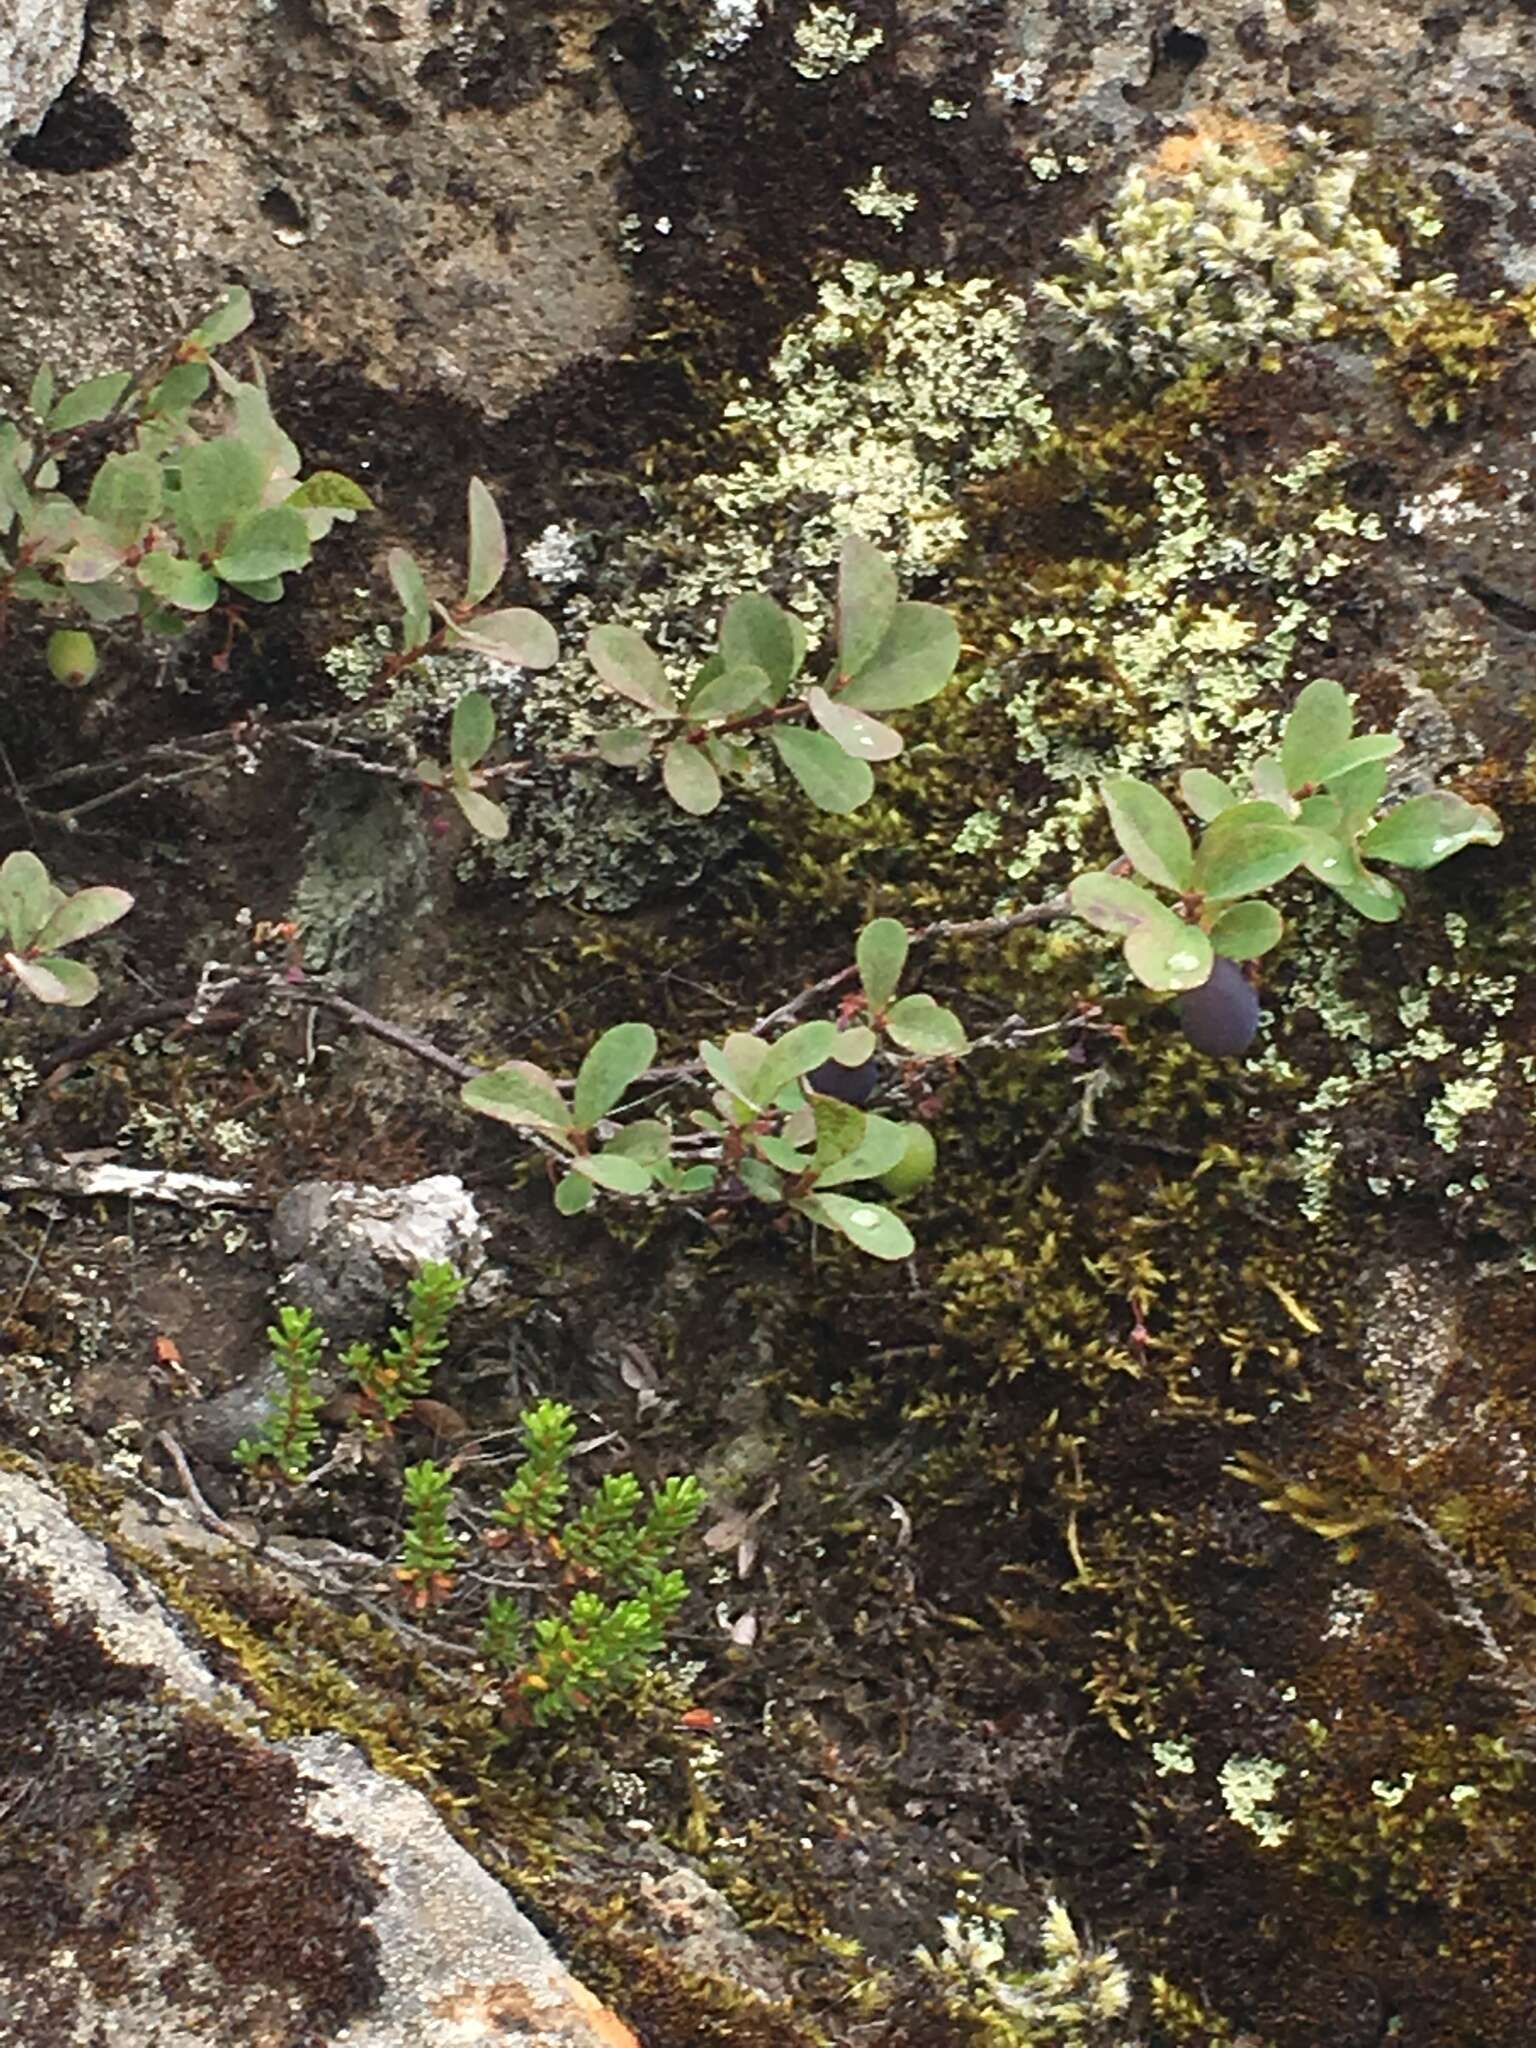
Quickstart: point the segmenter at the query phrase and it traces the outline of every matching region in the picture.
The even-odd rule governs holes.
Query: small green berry
[[[932,1177],[936,1162],[936,1144],[931,1132],[925,1124],[914,1124],[907,1127],[904,1154],[879,1177],[879,1184],[890,1195],[899,1199],[916,1191]]]

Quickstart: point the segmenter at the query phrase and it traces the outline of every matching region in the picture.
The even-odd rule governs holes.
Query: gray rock
[[[282,1299],[313,1310],[335,1345],[379,1334],[397,1311],[404,1285],[424,1262],[447,1260],[463,1272],[481,1260],[487,1236],[473,1200],[457,1176],[439,1175],[392,1190],[351,1183],[308,1182],[297,1185],[278,1202],[273,1219],[272,1248],[283,1269],[278,1289]]]
[[[56,363],[63,379],[149,360],[236,276],[272,304],[294,353],[356,364],[367,380],[388,392],[436,391],[502,413],[560,368],[627,334],[630,296],[619,247],[620,163],[629,125],[601,68],[563,65],[556,29],[536,20],[513,31],[503,73],[507,104],[487,104],[472,84],[485,50],[496,51],[495,23],[440,23],[425,4],[304,7],[240,7],[219,9],[213,35],[206,0],[126,0],[98,12],[80,82],[122,127],[124,154],[79,178],[0,161],[0,299],[8,313],[0,379],[23,384],[38,359]],[[81,17],[84,7],[23,0],[22,15]],[[69,251],[70,291],[57,290],[58,251]]]
[[[0,12],[0,145],[35,131],[56,98],[73,77],[80,61],[87,8],[84,0],[11,0]]]
[[[21,1473],[0,1472],[0,1765],[9,1790],[0,1828],[0,1893],[8,1933],[0,1959],[0,2039],[72,2048],[103,2039],[152,2048],[456,2048],[636,2048],[634,2035],[571,1976],[509,1896],[452,1840],[421,1793],[377,1773],[339,1737],[263,1742],[245,1703],[183,1640],[152,1588],[73,1521],[57,1496]]]
[[[257,1372],[210,1399],[189,1402],[180,1412],[176,1426],[178,1437],[194,1458],[227,1469],[234,1469],[234,1452],[241,1439],[256,1437],[283,1391],[282,1377],[270,1361]]]

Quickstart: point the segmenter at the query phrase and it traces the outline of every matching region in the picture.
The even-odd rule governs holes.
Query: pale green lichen
[[[1479,1045],[1468,1049],[1460,1056],[1465,1073],[1446,1082],[1425,1116],[1426,1125],[1436,1145],[1448,1153],[1456,1152],[1460,1143],[1462,1121],[1469,1115],[1493,1108],[1500,1093],[1499,1069],[1504,1064],[1507,1048],[1499,1037],[1491,1037]]]
[[[1297,1109],[1306,1124],[1292,1151],[1303,1215],[1319,1222],[1336,1198],[1335,1171],[1342,1152],[1343,1116],[1366,1094],[1391,1083],[1406,1095],[1433,1089],[1424,1127],[1439,1150],[1454,1155],[1466,1145],[1465,1119],[1494,1107],[1506,1093],[1520,1102],[1524,1115],[1536,1114],[1536,1072],[1509,1058],[1499,1027],[1518,999],[1518,976],[1434,963],[1395,992],[1381,991],[1372,1005],[1363,1001],[1347,915],[1321,900],[1306,907],[1291,935],[1287,1012],[1292,1015],[1312,1013],[1323,1028],[1332,1051],[1330,1069],[1321,1077],[1301,1075],[1271,1038],[1261,1045],[1250,1064],[1273,1083],[1299,1086]],[[1411,1167],[1392,1174],[1372,1173],[1363,1183],[1380,1199],[1416,1185]],[[1446,921],[1446,936],[1453,949],[1466,943],[1466,923],[1454,916]],[[1482,1177],[1474,1173],[1457,1186],[1476,1189]]]
[[[1098,783],[1106,773],[1132,773],[1162,782],[1175,767],[1197,763],[1220,770],[1274,745],[1289,701],[1307,674],[1299,659],[1331,630],[1326,595],[1382,533],[1372,519],[1340,522],[1344,447],[1328,443],[1218,503],[1196,471],[1171,458],[1150,481],[1152,498],[1138,550],[1122,563],[1095,563],[1092,583],[1063,600],[1044,602],[1014,623],[1019,658],[985,673],[971,688],[974,698],[1000,698],[1016,731],[1019,756],[1047,785],[1028,799],[1027,827],[1004,867],[1010,882],[1031,882],[1078,851],[1100,812]],[[1007,793],[965,823],[956,845],[970,852],[999,843],[1015,808]],[[1105,701],[1116,709],[1106,730]]]
[[[1195,1759],[1187,1742],[1183,1740],[1163,1740],[1152,1743],[1152,1753],[1156,1774],[1161,1777],[1191,1775],[1196,1771]]]
[[[790,65],[801,77],[814,82],[826,79],[864,60],[885,40],[882,27],[861,28],[858,17],[846,8],[831,4],[811,6],[792,32],[797,53]]]
[[[907,216],[918,208],[919,200],[916,193],[894,189],[887,183],[883,166],[875,165],[862,186],[846,188],[845,195],[852,207],[864,217],[882,220],[900,230],[904,228]]]
[[[696,493],[750,544],[761,574],[775,558],[771,537],[793,519],[793,561],[810,568],[831,565],[846,532],[857,531],[894,554],[908,572],[936,567],[960,546],[967,530],[957,502],[966,481],[1004,469],[1037,449],[1052,426],[1051,415],[1021,360],[1029,319],[1024,301],[985,277],[953,281],[851,261],[822,284],[817,311],[788,330],[760,387],[745,384],[724,412],[744,451],[738,466],[698,478]]]
[[[1235,1823],[1250,1832],[1266,1848],[1278,1848],[1292,1832],[1292,1823],[1270,1809],[1288,1769],[1284,1763],[1263,1756],[1247,1757],[1233,1755],[1224,1762],[1217,1777],[1226,1812]]]
[[[1176,376],[1194,367],[1233,364],[1255,357],[1272,361],[1282,348],[1314,340],[1347,315],[1374,312],[1393,298],[1431,301],[1454,290],[1453,278],[1409,288],[1399,284],[1399,251],[1356,211],[1356,191],[1367,160],[1361,152],[1335,152],[1326,135],[1302,128],[1287,151],[1209,143],[1174,170],[1129,171],[1104,218],[1064,243],[1077,260],[1074,271],[1042,282],[1037,289],[1067,317],[1077,340],[1142,373]]]

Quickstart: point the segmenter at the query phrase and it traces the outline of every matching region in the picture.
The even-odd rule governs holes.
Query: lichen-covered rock
[[[87,9],[84,0],[16,0],[0,21],[0,145],[34,130],[73,75],[80,59]]]
[[[240,1695],[214,1677],[132,1569],[79,1529],[55,1494],[19,1472],[0,1472],[0,1761],[8,1793],[0,1823],[0,2033],[26,2048],[78,2048],[104,2038],[157,2048],[447,2048],[523,2042],[530,2048],[636,2048],[633,2033],[572,1977],[503,1890],[453,1841],[419,1791],[382,1777],[338,1737],[266,1743]]]
[[[237,274],[272,308],[287,351],[355,362],[371,381],[395,392],[432,388],[501,411],[557,369],[625,331],[629,294],[617,257],[617,195],[608,171],[625,141],[626,122],[595,68],[567,69],[554,22],[506,27],[498,9],[478,8],[452,26],[423,6],[231,11],[214,38],[196,0],[130,0],[96,19],[90,52],[73,98],[59,107],[24,164],[0,160],[0,207],[8,226],[0,256],[0,293],[9,309],[0,380],[23,388],[39,357],[74,375],[149,359]],[[61,250],[70,288],[58,286]]]

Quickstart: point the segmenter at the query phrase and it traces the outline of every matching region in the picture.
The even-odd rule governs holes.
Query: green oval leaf
[[[83,964],[61,957],[22,959],[14,954],[6,954],[6,961],[16,978],[38,999],[46,1003],[71,1007],[82,1007],[93,1001],[99,991],[99,983],[93,971]]]
[[[559,640],[552,625],[540,614],[527,607],[508,607],[484,613],[454,628],[456,638],[465,645],[491,659],[515,666],[538,670],[553,667],[559,661]]]
[[[756,1077],[767,1055],[768,1044],[753,1033],[733,1032],[718,1046],[709,1041],[702,1041],[699,1048],[701,1060],[709,1074],[724,1088],[754,1108],[765,1106],[756,1091]]]
[[[880,1178],[899,1162],[907,1149],[907,1127],[883,1116],[869,1115],[864,1118],[864,1127],[857,1144],[819,1168],[816,1184],[818,1190],[855,1181]]]
[[[588,1128],[608,1115],[638,1078],[653,1064],[657,1045],[656,1033],[649,1024],[629,1021],[615,1026],[603,1033],[586,1054],[576,1078],[573,1102],[573,1120],[578,1127]]]
[[[10,853],[0,865],[0,922],[8,932],[13,946],[19,950],[29,947],[52,913],[54,890],[45,866],[37,856],[27,849]]]
[[[817,685],[806,693],[806,703],[818,725],[852,758],[873,761],[893,760],[902,750],[904,742],[899,732],[870,714],[831,698]]]
[[[507,558],[507,544],[502,518],[489,490],[479,477],[471,477],[467,490],[468,554],[465,600],[476,606],[494,589],[504,574]]]
[[[192,331],[188,339],[198,346],[211,350],[234,339],[249,326],[255,314],[250,293],[244,286],[237,285],[229,288],[217,304]]]
[[[258,509],[269,472],[259,452],[245,441],[227,435],[194,444],[180,454],[177,488],[169,499],[169,508],[189,554],[215,554],[237,523]],[[301,515],[291,515],[302,526]]]
[[[211,382],[211,372],[206,362],[188,361],[173,364],[143,400],[142,413],[146,419],[157,415],[181,419],[202,399]]]
[[[87,499],[86,510],[116,544],[126,547],[137,543],[162,508],[163,494],[161,467],[150,455],[130,453],[107,456],[93,479]]]
[[[628,726],[600,732],[595,736],[595,745],[602,760],[609,766],[623,768],[636,766],[648,757],[652,744],[650,735],[642,727]]]
[[[838,669],[841,677],[852,678],[870,663],[889,630],[897,607],[898,585],[895,570],[883,554],[860,535],[849,534],[841,547],[837,607]]]
[[[258,602],[267,603],[279,602],[285,592],[281,577],[266,578],[241,580],[231,578],[227,579],[231,589]]]
[[[1249,806],[1240,806],[1217,819],[1204,833],[1194,865],[1194,886],[1202,895],[1218,898],[1247,896],[1266,889],[1294,871],[1310,855],[1314,842],[1308,831],[1299,826],[1246,816]]]
[[[1366,870],[1367,879],[1362,883],[1332,885],[1340,898],[1359,914],[1371,921],[1383,924],[1397,921],[1405,906],[1405,899],[1401,891],[1386,877]]]
[[[134,571],[137,582],[165,603],[184,611],[202,612],[211,608],[218,598],[218,580],[194,560],[157,548],[141,558]]]
[[[212,565],[216,573],[227,580],[257,582],[303,568],[311,559],[311,541],[308,526],[301,511],[287,503],[259,509],[239,523]]]
[[[763,1109],[771,1106],[780,1092],[791,1082],[818,1065],[831,1054],[838,1036],[836,1025],[829,1020],[814,1020],[793,1027],[768,1047],[751,1079],[752,1097]]]
[[[855,959],[864,993],[871,1010],[878,1013],[889,1003],[900,981],[909,952],[909,937],[905,927],[898,919],[883,917],[874,920],[863,928],[856,943]]]
[[[132,909],[135,897],[120,888],[103,885],[81,890],[55,908],[32,942],[42,951],[61,949],[93,935],[117,922]]]
[[[654,1170],[670,1157],[672,1134],[670,1126],[659,1118],[642,1119],[624,1127],[605,1146],[606,1153],[636,1158]]]
[[[52,408],[47,417],[46,430],[50,436],[97,422],[107,417],[129,388],[133,378],[129,372],[112,372],[89,379],[65,393]]]
[[[769,736],[776,751],[810,801],[820,809],[835,814],[847,814],[866,802],[874,790],[873,773],[865,761],[851,759],[829,735],[796,727],[775,727]]]
[[[508,837],[509,823],[507,814],[503,807],[473,788],[455,787],[453,791],[454,799],[466,819],[478,835],[492,842],[499,843]]]
[[[375,509],[373,502],[365,490],[352,479],[339,472],[322,470],[311,474],[291,492],[285,502],[300,508],[345,511],[370,511]]]
[[[554,1206],[559,1213],[568,1216],[578,1214],[590,1207],[595,1197],[595,1185],[591,1179],[578,1173],[568,1173],[557,1184],[554,1193]]]
[[[1180,792],[1189,808],[1201,822],[1208,823],[1222,811],[1240,802],[1238,795],[1227,782],[1209,771],[1196,768],[1185,771],[1179,778]]]
[[[1279,941],[1283,932],[1283,919],[1271,904],[1255,901],[1231,903],[1211,926],[1209,934],[1215,952],[1236,961],[1255,959],[1272,949]]]
[[[1179,992],[1202,985],[1209,977],[1215,955],[1208,935],[1165,911],[1165,921],[1147,923],[1126,936],[1123,949],[1128,966],[1142,984],[1158,992]]]
[[[772,687],[767,672],[758,664],[726,667],[705,676],[688,698],[686,712],[690,719],[724,718],[743,713],[767,698]]]
[[[1316,779],[1334,789],[1338,782],[1365,764],[1386,761],[1401,752],[1403,744],[1401,737],[1394,733],[1369,733],[1350,740],[1328,763]]]
[[[488,752],[495,739],[495,713],[490,699],[484,692],[472,691],[462,695],[455,704],[450,728],[450,755],[454,764],[472,767]]]
[[[721,800],[722,789],[718,771],[702,748],[685,739],[677,739],[664,750],[661,766],[663,783],[675,803],[690,815],[703,816],[715,809]]]
[[[811,1195],[792,1205],[800,1212],[840,1232],[867,1254],[886,1261],[901,1261],[913,1255],[915,1243],[905,1223],[894,1213],[880,1204],[830,1193]]]
[[[1319,679],[1308,684],[1299,695],[1284,725],[1281,752],[1281,768],[1287,790],[1293,793],[1322,781],[1326,767],[1348,743],[1353,732],[1354,714],[1351,698],[1335,680]]]
[[[661,661],[639,633],[624,625],[606,624],[593,628],[586,641],[586,651],[602,683],[612,691],[661,713],[672,715],[677,711],[677,699],[664,674]]]
[[[839,701],[861,709],[879,712],[911,707],[935,696],[951,678],[959,659],[961,645],[958,629],[946,611],[926,603],[904,602],[897,605],[888,628],[875,651],[850,682],[837,692]]]
[[[811,1162],[818,1170],[831,1167],[854,1152],[863,1141],[867,1122],[864,1111],[834,1098],[817,1095],[812,1097],[812,1115],[816,1149]]]
[[[652,1177],[648,1169],[637,1160],[622,1154],[604,1152],[574,1161],[574,1171],[604,1188],[617,1193],[634,1196],[646,1193],[652,1184]]]
[[[1501,824],[1492,809],[1470,803],[1453,792],[1441,789],[1410,798],[1387,813],[1359,842],[1362,854],[1407,868],[1421,870],[1431,868],[1471,844],[1497,845],[1504,837]]]
[[[1371,820],[1385,792],[1387,773],[1386,760],[1378,758],[1331,776],[1328,783],[1328,795],[1339,806],[1341,829],[1352,837],[1362,831]]]
[[[1174,805],[1154,786],[1136,777],[1123,776],[1106,779],[1101,788],[1116,840],[1139,874],[1160,886],[1182,893],[1191,889],[1195,861],[1189,834]]]
[[[798,670],[800,653],[790,617],[767,593],[755,592],[737,597],[728,607],[722,619],[719,637],[720,650],[726,669],[753,667],[761,670],[770,685],[783,689]]]
[[[564,1133],[572,1122],[569,1110],[551,1075],[534,1063],[515,1060],[471,1079],[461,1087],[461,1099],[469,1109],[515,1126]]]
[[[900,998],[891,1006],[883,1020],[889,1036],[906,1051],[921,1057],[957,1056],[968,1048],[965,1032],[958,1018],[951,1010],[939,1005],[931,995],[919,993]]]
[[[387,567],[391,582],[405,612],[425,614],[430,611],[430,598],[421,568],[412,554],[402,548],[390,548],[387,557]]]
[[[1094,928],[1122,936],[1153,920],[1165,919],[1171,915],[1166,906],[1140,885],[1127,878],[1104,871],[1077,876],[1069,885],[1068,897],[1074,912]]]

